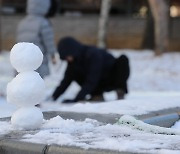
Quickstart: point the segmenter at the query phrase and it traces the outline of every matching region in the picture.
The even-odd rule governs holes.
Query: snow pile
[[[27,129],[25,130],[32,129],[37,129],[42,123],[43,115],[39,108],[33,107],[27,106],[29,107],[22,107],[16,111],[13,115],[11,119],[11,123],[20,129]]]
[[[180,131],[176,130],[177,129],[167,128],[161,127],[148,124],[134,118],[134,117],[127,115],[122,116],[118,121],[117,124],[121,125],[125,125],[132,128],[132,129],[136,129],[142,131],[148,132],[156,134],[174,135],[180,135]]]
[[[76,146],[81,147],[86,149],[90,148],[99,149],[105,149],[123,151],[137,153],[139,152],[144,153],[157,153],[168,149],[168,151],[176,150],[180,150],[179,143],[180,143],[180,139],[179,135],[169,135],[149,133],[150,132],[135,129],[126,125],[110,124],[104,124],[92,119],[87,119],[83,121],[75,121],[71,119],[65,120],[58,116],[48,120],[44,120],[43,124],[39,132],[35,134],[28,134],[24,135],[22,141],[30,142],[35,143],[52,144],[72,146]]]
[[[178,121],[174,124],[174,126],[170,127],[176,129],[180,129],[180,120]]]
[[[35,129],[41,126],[43,119],[43,115],[41,111],[33,105],[35,105],[39,103],[43,100],[45,93],[45,85],[44,81],[37,72],[33,71],[35,70],[41,65],[43,58],[42,52],[40,51],[39,47],[31,43],[19,43],[15,45],[14,45],[11,51],[10,56],[10,60],[12,65],[19,73],[12,81],[8,83],[7,88],[7,101],[20,107],[12,116],[11,118],[11,122],[13,126],[19,129]]]

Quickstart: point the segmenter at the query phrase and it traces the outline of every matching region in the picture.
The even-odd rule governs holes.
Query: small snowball
[[[30,106],[35,105],[39,103],[43,100],[45,93],[45,85],[44,81],[37,72],[33,71],[29,71],[27,72],[19,73],[12,81],[8,83],[7,88],[7,101],[11,103],[15,104],[18,106]]]
[[[11,50],[10,55],[10,60],[13,67],[19,72],[28,71],[32,71],[37,69],[41,64],[43,59],[43,55],[39,47],[33,44],[34,43],[29,43],[21,42],[23,43],[19,43],[15,44]]]
[[[11,120],[11,122],[14,127],[18,129],[22,129],[29,130],[36,129],[40,127],[43,121],[43,115],[39,108],[35,107],[23,107],[19,109],[12,115]]]

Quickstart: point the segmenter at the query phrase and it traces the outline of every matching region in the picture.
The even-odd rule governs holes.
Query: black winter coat
[[[109,81],[109,77],[111,74],[112,69],[115,63],[115,58],[104,49],[100,49],[93,46],[90,46],[84,45],[77,41],[72,38],[68,37],[61,40],[58,45],[58,49],[60,56],[61,59],[65,61],[66,57],[70,55],[74,57],[74,61],[72,63],[68,63],[64,78],[56,89],[53,95],[54,100],[55,100],[62,94],[63,94],[68,87],[72,81],[76,81],[81,87],[81,89],[75,98],[74,101],[83,100],[87,94],[91,94],[96,91],[97,91],[98,87],[102,85],[106,85]]]

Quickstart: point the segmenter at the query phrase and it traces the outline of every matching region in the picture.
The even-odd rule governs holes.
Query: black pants
[[[130,73],[129,61],[127,56],[123,55],[122,55],[118,58],[117,58],[113,68],[112,69],[111,73],[109,75],[108,79],[104,83],[100,83],[94,92],[92,92],[92,95],[100,95],[104,92],[106,92],[114,90],[122,90],[125,92],[123,93],[128,93],[127,81],[129,77]]]
[[[114,82],[115,81],[114,85],[115,89],[121,88],[120,89],[124,90],[125,93],[128,93],[127,82],[128,79],[130,74],[129,62],[128,58],[124,55],[121,56],[116,60],[115,69],[116,76],[115,74],[115,78]]]

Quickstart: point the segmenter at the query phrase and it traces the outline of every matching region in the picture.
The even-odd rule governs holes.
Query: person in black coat
[[[67,61],[68,65],[63,79],[55,90],[52,96],[53,100],[55,100],[61,95],[62,95],[71,83],[73,81],[77,82],[80,85],[81,89],[77,95],[73,100],[64,100],[63,103],[68,103],[80,101],[85,100],[87,95],[91,95],[91,100],[96,100],[99,98],[103,98],[103,92],[109,92],[107,91],[117,90],[118,98],[121,99],[124,97],[124,94],[128,93],[127,85],[127,81],[129,76],[130,69],[129,68],[129,61],[127,57],[123,55],[116,59],[109,53],[104,49],[102,49],[92,46],[85,45],[70,37],[66,37],[59,41],[58,46],[58,51],[61,59]]]

